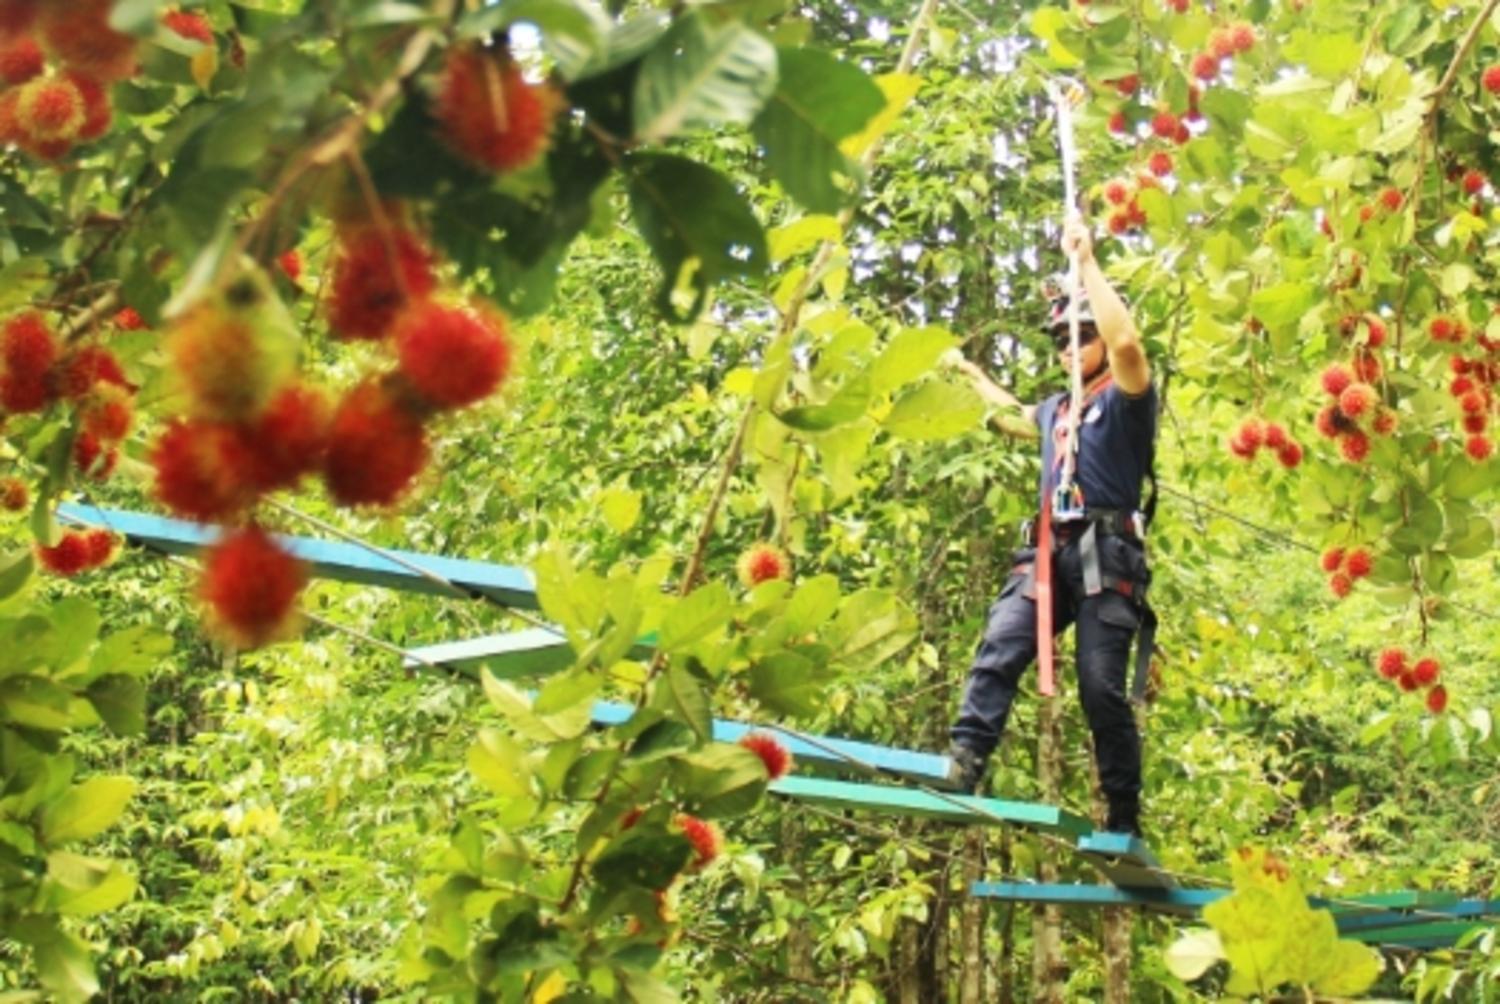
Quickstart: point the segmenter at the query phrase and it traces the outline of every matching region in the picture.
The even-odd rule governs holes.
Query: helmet
[[[1070,297],[1065,293],[1059,293],[1049,300],[1048,319],[1043,329],[1050,335],[1060,328],[1066,328],[1069,322],[1069,309]],[[1086,291],[1080,289],[1077,316],[1080,325],[1096,323]]]

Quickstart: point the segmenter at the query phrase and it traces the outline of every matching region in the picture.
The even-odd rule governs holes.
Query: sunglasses
[[[1051,337],[1056,351],[1060,353],[1067,350],[1070,346],[1070,337],[1068,329],[1064,326],[1053,331]],[[1092,325],[1081,325],[1079,331],[1079,345],[1080,349],[1098,340],[1099,334],[1096,327]]]

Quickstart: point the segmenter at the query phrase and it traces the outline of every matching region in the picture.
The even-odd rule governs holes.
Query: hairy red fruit
[[[1263,442],[1264,432],[1262,424],[1257,418],[1247,418],[1242,422],[1237,431],[1236,436],[1247,446],[1253,450],[1259,448]]]
[[[1436,659],[1429,657],[1420,660],[1412,667],[1411,673],[1419,685],[1427,686],[1436,682],[1440,673],[1440,665]]]
[[[1431,338],[1438,341],[1446,341],[1452,338],[1455,329],[1454,323],[1449,317],[1439,316],[1429,322],[1428,330]]]
[[[1462,411],[1468,414],[1479,414],[1486,410],[1487,404],[1484,394],[1476,389],[1465,392],[1459,399],[1459,404]]]
[[[1110,115],[1107,124],[1108,131],[1116,135],[1122,135],[1126,133],[1128,128],[1127,118],[1123,111],[1116,111]]]
[[[1372,349],[1381,347],[1385,342],[1387,335],[1387,330],[1382,322],[1372,317],[1367,317],[1367,339],[1366,344]]]
[[[716,825],[683,812],[676,817],[675,823],[693,847],[695,858],[691,867],[695,870],[705,867],[717,857],[722,847],[722,836]]]
[[[1367,384],[1373,383],[1380,378],[1382,371],[1378,358],[1372,353],[1368,351],[1359,351],[1354,357],[1352,361],[1354,375],[1360,381]]]
[[[1395,679],[1406,671],[1406,654],[1401,648],[1388,648],[1381,651],[1376,662],[1376,667],[1381,676],[1387,679]]]
[[[1349,385],[1339,395],[1338,404],[1340,412],[1348,418],[1354,419],[1366,413],[1375,402],[1376,396],[1372,387],[1362,382],[1356,382]]]
[[[202,301],[174,321],[165,346],[188,398],[188,411],[195,417],[212,421],[241,422],[255,419],[277,389],[289,378],[296,368],[296,347],[279,327],[274,311],[265,309],[264,292],[255,282],[247,280],[233,284],[225,293]]]
[[[761,760],[770,779],[774,781],[784,776],[789,772],[792,762],[792,756],[785,746],[770,734],[764,733],[750,733],[740,739],[739,744],[757,755]]]
[[[107,447],[91,432],[84,430],[76,436],[73,446],[73,460],[76,467],[87,476],[95,480],[102,481],[107,480],[113,472],[118,460],[118,451],[113,446]]]
[[[1154,116],[1151,122],[1151,127],[1153,134],[1160,138],[1167,139],[1174,139],[1181,124],[1177,116],[1167,111],[1161,111]]]
[[[1338,397],[1354,382],[1354,376],[1350,369],[1342,364],[1333,364],[1324,370],[1320,378],[1321,385],[1324,391],[1331,396]]]
[[[302,274],[303,266],[300,254],[295,248],[282,253],[277,259],[278,266],[286,277],[293,283],[297,283]]]
[[[1324,551],[1319,562],[1324,572],[1334,572],[1342,568],[1345,555],[1344,549],[1339,547],[1331,547]]]
[[[1481,75],[1481,82],[1484,89],[1492,94],[1500,94],[1500,64],[1488,66]]]
[[[531,84],[524,79],[520,67],[506,56],[495,56],[476,46],[461,46],[449,50],[435,110],[445,141],[468,161],[497,172],[512,171],[532,164],[547,150],[553,121],[564,104],[558,94],[547,84]]]
[[[130,385],[117,358],[107,348],[91,345],[84,345],[66,357],[56,371],[57,391],[63,398],[74,400],[84,397],[101,383],[128,390]]]
[[[124,331],[146,330],[147,325],[144,319],[134,308],[127,306],[118,311],[112,318],[112,324]]]
[[[631,829],[637,824],[644,814],[644,810],[640,807],[636,806],[627,811],[621,818],[619,825],[620,831],[626,831]]]
[[[1335,234],[1329,217],[1323,216],[1320,221],[1320,230],[1323,235],[1330,240],[1335,239]]]
[[[1336,572],[1328,579],[1328,584],[1331,591],[1336,597],[1341,599],[1347,596],[1352,589],[1352,579],[1343,572]]]
[[[112,123],[113,114],[111,101],[107,89],[97,80],[81,71],[69,70],[62,75],[78,90],[84,104],[84,119],[76,137],[79,141],[86,142],[98,139],[108,131]]]
[[[329,322],[335,333],[344,338],[377,340],[383,338],[396,315],[407,302],[427,296],[435,286],[431,255],[420,239],[411,231],[394,227],[387,231],[368,224],[346,235],[334,267],[329,314]]]
[[[43,6],[39,23],[43,42],[65,66],[82,70],[105,82],[121,80],[134,74],[136,67],[135,38],[113,30],[108,23],[115,0],[70,0],[66,3],[48,3]]]
[[[1115,89],[1121,94],[1128,97],[1134,95],[1139,88],[1140,82],[1139,76],[1135,74],[1126,75],[1111,82]]]
[[[1378,197],[1381,205],[1389,212],[1395,212],[1400,210],[1404,202],[1404,198],[1401,192],[1395,187],[1387,187],[1381,191]]]
[[[169,424],[153,447],[150,459],[155,471],[155,492],[158,499],[177,515],[205,522],[224,520],[236,515],[253,503],[257,492],[251,480],[252,459],[236,429],[223,423],[178,421]]]
[[[1271,449],[1280,449],[1289,442],[1287,431],[1283,426],[1275,422],[1266,422],[1262,430],[1262,441],[1265,446]]]
[[[328,489],[337,502],[346,506],[389,505],[397,501],[428,462],[428,449],[424,430],[418,418],[403,408],[380,383],[366,382],[354,388],[340,403],[332,421],[324,470]]]
[[[1446,709],[1448,702],[1448,695],[1446,689],[1443,685],[1437,685],[1427,692],[1426,699],[1426,706],[1429,712],[1436,714],[1442,714]]]
[[[1398,424],[1397,416],[1393,411],[1383,410],[1376,415],[1372,425],[1373,431],[1382,436],[1390,436],[1395,432]]]
[[[1476,384],[1469,376],[1460,376],[1451,381],[1449,387],[1450,393],[1453,397],[1461,399],[1475,390]]]
[[[1171,139],[1178,145],[1182,145],[1188,142],[1191,138],[1191,133],[1186,123],[1180,121]]]
[[[1191,0],[1168,0],[1168,5],[1176,12],[1180,14],[1186,13],[1190,8]]]
[[[1253,27],[1245,22],[1237,22],[1229,28],[1229,37],[1235,52],[1245,52],[1251,50],[1256,45],[1256,36]]]
[[[1221,57],[1215,53],[1201,53],[1193,58],[1190,69],[1193,76],[1206,82],[1211,81],[1219,75],[1221,63]]]
[[[1359,430],[1351,430],[1341,435],[1340,446],[1342,456],[1351,463],[1360,463],[1368,457],[1370,446],[1369,437]]]
[[[1336,437],[1341,431],[1340,423],[1342,420],[1338,413],[1336,405],[1329,405],[1320,410],[1315,419],[1315,428],[1323,437],[1331,439]]]
[[[737,562],[737,573],[742,584],[749,588],[774,579],[791,579],[790,561],[783,551],[771,544],[762,542],[752,545],[743,552]]]
[[[33,27],[40,4],[40,0],[0,0],[0,38],[24,33]]]
[[[41,412],[54,402],[54,395],[45,377],[31,377],[6,374],[0,381],[0,409],[15,414],[23,414]]]
[[[205,560],[199,592],[209,611],[211,624],[241,648],[254,648],[289,635],[295,630],[297,597],[307,581],[306,569],[263,530],[253,525],[225,537],[210,550]]]
[[[1301,445],[1295,442],[1288,442],[1277,449],[1277,459],[1285,468],[1294,469],[1299,466],[1303,458],[1303,451]]]
[[[1481,434],[1469,435],[1465,443],[1465,451],[1469,458],[1476,462],[1482,462],[1487,460],[1494,454],[1494,444],[1489,438]]]
[[[1253,444],[1246,442],[1240,435],[1236,434],[1230,437],[1228,441],[1228,447],[1231,453],[1237,457],[1248,461],[1253,459],[1257,451],[1257,447]]]
[[[1472,434],[1482,433],[1486,430],[1488,422],[1487,416],[1483,414],[1464,415],[1461,422],[1463,430],[1467,433]]]
[[[1117,180],[1111,180],[1104,185],[1103,194],[1106,201],[1113,205],[1123,205],[1129,197],[1129,190],[1124,182]]]
[[[18,118],[20,88],[0,89],[0,145],[14,143],[19,144],[24,142],[26,138]]]
[[[49,547],[37,545],[36,552],[39,562],[46,570],[62,576],[72,576],[90,569],[90,548],[84,534],[76,531],[70,531],[63,534],[56,545]]]
[[[1373,560],[1370,552],[1362,548],[1358,548],[1348,552],[1345,559],[1344,568],[1351,578],[1358,579],[1368,576],[1373,568]]]
[[[1472,196],[1483,190],[1488,183],[1485,174],[1480,170],[1471,168],[1464,173],[1461,183],[1464,192],[1468,195]]]
[[[84,536],[88,554],[89,567],[96,568],[106,563],[113,556],[117,540],[114,534],[105,529],[95,529],[86,532]]]
[[[33,312],[25,312],[8,319],[0,336],[0,358],[7,376],[27,380],[42,380],[58,358],[59,348],[57,339],[40,314]]]
[[[300,478],[321,468],[326,457],[332,410],[327,398],[317,389],[294,383],[274,395],[264,412],[243,437],[251,462],[252,478],[262,491],[294,486]]]
[[[1452,373],[1460,376],[1464,375],[1469,371],[1470,365],[1469,361],[1462,356],[1458,355],[1452,355],[1449,359],[1449,368]]]
[[[117,388],[103,390],[83,409],[83,429],[104,443],[118,443],[128,435],[134,417],[129,395]]]
[[[509,372],[511,352],[502,317],[496,311],[444,306],[433,301],[421,301],[406,308],[394,322],[393,335],[401,373],[420,396],[438,409],[452,409],[475,403],[494,393]]]
[[[1148,168],[1156,177],[1164,177],[1172,173],[1174,165],[1170,154],[1163,151],[1158,151],[1151,156],[1148,162]]]
[[[1207,44],[1209,54],[1216,60],[1227,58],[1233,55],[1235,51],[1235,44],[1231,32],[1225,28],[1219,28],[1210,33]]]
[[[18,512],[25,511],[29,506],[30,499],[29,488],[26,482],[16,477],[7,477],[0,481],[0,509],[11,512]]]
[[[6,84],[17,85],[25,83],[40,75],[45,67],[45,57],[40,47],[35,40],[28,36],[22,36],[8,43],[0,43],[0,77]]]
[[[161,18],[164,27],[185,39],[211,45],[214,39],[213,29],[208,18],[199,12],[178,10],[164,13]]]
[[[1420,685],[1416,679],[1414,674],[1410,672],[1404,672],[1397,677],[1397,684],[1403,692],[1412,692],[1419,689]]]
[[[1365,205],[1360,208],[1358,215],[1361,223],[1367,222],[1374,216],[1374,207],[1370,205]]]

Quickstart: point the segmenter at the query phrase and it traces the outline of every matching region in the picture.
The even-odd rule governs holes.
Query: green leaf
[[[482,729],[468,751],[467,764],[470,772],[493,793],[503,798],[524,799],[532,797],[531,772],[527,766],[525,751],[512,740],[496,729]]]
[[[681,321],[698,312],[712,284],[735,276],[758,276],[765,271],[768,254],[765,236],[748,203],[727,178],[704,165],[676,156],[647,154],[632,157],[629,162],[629,199],[643,237],[666,274],[656,302],[666,316]],[[695,299],[687,310],[678,310],[671,297],[682,281],[693,290]]]
[[[696,734],[700,742],[706,742],[711,738],[712,724],[712,715],[707,693],[694,675],[681,665],[671,665],[654,683],[649,706],[672,719],[686,723]]]
[[[72,787],[44,809],[40,822],[43,839],[51,845],[90,838],[97,835],[114,824],[122,814],[136,787],[134,779],[123,776],[96,776]]]
[[[827,631],[825,639],[833,649],[835,659],[850,668],[858,669],[875,665],[904,648],[916,634],[917,619],[908,606],[892,594],[879,590],[867,589],[852,595],[841,606],[834,623]]]
[[[825,242],[839,241],[843,233],[835,217],[823,214],[805,216],[790,223],[773,229],[768,233],[770,262],[779,263],[795,255],[803,253]]]
[[[858,374],[845,381],[839,389],[826,403],[795,407],[779,414],[777,418],[791,428],[806,432],[827,432],[863,417],[871,397],[870,381],[866,375]]]
[[[613,486],[600,494],[597,504],[606,523],[617,534],[623,535],[635,526],[639,518],[641,507],[641,494],[623,486]]]
[[[674,764],[676,782],[691,810],[705,818],[719,818],[741,814],[756,805],[764,794],[768,781],[763,763],[755,753],[735,743],[714,743],[701,750],[684,755]]]
[[[87,698],[97,714],[114,733],[121,736],[138,735],[145,731],[145,687],[139,679],[125,674],[109,674],[97,679],[90,684],[86,693]]]
[[[0,601],[8,600],[19,593],[30,580],[35,568],[35,560],[30,548],[14,551],[0,557]]]
[[[551,678],[542,688],[532,705],[533,713],[540,715],[552,715],[572,709],[582,702],[589,702],[603,688],[603,675],[582,667],[576,667]]]
[[[64,1004],[81,1003],[98,993],[100,988],[87,947],[81,941],[59,930],[54,930],[52,935],[33,942],[33,959],[40,982]]]
[[[1268,327],[1285,327],[1295,325],[1305,315],[1317,298],[1317,290],[1313,285],[1296,282],[1283,282],[1257,291],[1250,298],[1250,313]]]
[[[1326,957],[1326,974],[1312,981],[1313,989],[1320,994],[1336,998],[1353,998],[1361,996],[1374,984],[1384,969],[1383,961],[1380,955],[1370,947],[1351,940],[1341,939],[1333,946],[1332,950]]]
[[[112,634],[104,638],[94,651],[90,659],[89,676],[96,677],[112,674],[142,675],[160,664],[162,658],[172,651],[173,645],[171,637],[142,626],[136,626]]]
[[[1454,557],[1464,559],[1481,558],[1488,554],[1495,545],[1495,530],[1491,520],[1478,516],[1470,516],[1462,525],[1456,526],[1450,532],[1445,543],[1448,553]]]
[[[651,49],[642,63],[633,94],[633,112],[637,139],[645,143],[659,142],[694,126],[749,123],[777,86],[777,51],[763,35],[735,21],[712,22],[706,17],[691,13],[679,17],[671,30]]]
[[[48,878],[43,890],[44,903],[64,916],[85,917],[112,910],[129,900],[136,888],[136,880],[119,862],[94,858],[58,850],[48,855]]]
[[[551,744],[559,741],[571,739],[581,734],[590,726],[592,709],[588,702],[582,702],[564,711],[548,715],[535,714],[526,696],[509,684],[499,680],[486,668],[481,671],[481,683],[487,698],[520,735],[535,742]]]
[[[1448,466],[1443,481],[1443,487],[1446,494],[1452,498],[1461,499],[1471,499],[1488,489],[1493,487],[1495,483],[1494,475],[1489,465],[1472,463],[1465,457],[1458,457]]]
[[[714,582],[700,587],[689,594],[674,601],[665,612],[659,633],[658,646],[669,653],[681,651],[710,636],[727,625],[732,613],[732,598],[726,586],[720,582]]]
[[[654,832],[639,825],[616,837],[594,862],[592,870],[596,880],[607,888],[636,886],[654,890],[666,888],[686,865],[692,852],[691,844],[681,834]]]
[[[575,80],[587,65],[602,56],[611,25],[608,16],[594,4],[578,0],[504,0],[496,4],[481,7],[464,15],[456,28],[460,37],[477,38],[502,30],[517,22],[531,23],[542,33],[542,48],[550,55],[564,80]]]
[[[887,394],[927,374],[946,350],[957,345],[957,339],[945,329],[937,326],[925,326],[918,328],[902,328],[891,340],[870,367],[871,390],[876,394]]]
[[[822,709],[823,690],[834,675],[826,663],[820,664],[797,652],[784,651],[772,654],[752,664],[748,672],[748,688],[751,696],[774,713],[802,718],[814,716]]]
[[[917,440],[941,440],[974,430],[979,425],[984,413],[984,403],[971,387],[937,380],[928,380],[904,394],[897,400],[883,423],[884,428],[894,435]]]
[[[541,552],[531,567],[536,580],[538,600],[543,611],[548,617],[568,630],[570,636],[591,636],[605,615],[604,581],[595,574],[577,571],[562,545],[554,545]]]
[[[824,624],[837,608],[840,597],[840,590],[837,578],[830,574],[823,574],[801,582],[788,602],[783,616],[789,632],[793,635],[800,635],[816,630]]]
[[[755,138],[764,151],[769,169],[791,196],[814,213],[833,213],[847,204],[857,192],[858,165],[842,151],[840,141],[859,132],[885,107],[885,97],[880,87],[858,67],[819,50],[779,47],[777,53],[781,75],[774,94],[752,126]]]
[[[48,731],[63,730],[73,723],[69,707],[71,693],[50,680],[35,676],[25,675],[6,678],[0,685],[0,718],[21,725]],[[16,655],[24,658],[27,653],[19,651]]]
[[[1211,929],[1198,929],[1184,933],[1163,954],[1163,959],[1170,972],[1179,979],[1188,982],[1198,979],[1212,966],[1224,958],[1224,951],[1218,933]]]

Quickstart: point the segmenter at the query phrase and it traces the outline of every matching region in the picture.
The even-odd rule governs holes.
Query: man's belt
[[[1092,527],[1096,534],[1124,536],[1144,539],[1145,527],[1144,517],[1137,511],[1103,508],[1089,508],[1084,510],[1082,518],[1063,521],[1054,521],[1051,528],[1054,541],[1067,541],[1079,537]],[[1036,546],[1038,542],[1038,520],[1032,519],[1022,524],[1022,541],[1029,546]]]

